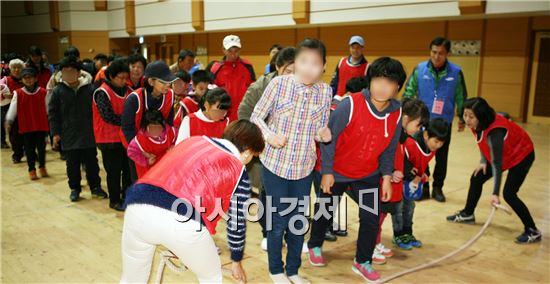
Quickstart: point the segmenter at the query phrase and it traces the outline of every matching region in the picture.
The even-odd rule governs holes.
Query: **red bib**
[[[352,116],[347,126],[340,135],[336,144],[336,153],[334,160],[333,169],[339,174],[349,178],[360,178],[368,176],[374,172],[379,168],[378,158],[390,143],[401,117],[401,107],[400,109],[388,114],[384,117],[380,117],[375,114],[361,92],[350,94],[351,108]]]
[[[244,171],[244,167],[238,158],[230,152],[217,144],[209,138],[202,136],[195,136],[185,140],[174,147],[169,153],[141,178],[136,182],[149,184],[162,188],[176,197],[186,200],[198,211],[204,210],[201,217],[210,233],[215,234],[215,227],[220,218],[220,213],[214,219],[211,214],[219,210],[226,214],[230,205],[230,200]]]
[[[49,131],[48,119],[45,100],[47,91],[43,88],[39,86],[33,93],[29,93],[24,88],[20,88],[14,91],[17,95],[17,116],[19,127],[19,133],[22,134],[30,132],[42,131],[45,132]]]
[[[394,171],[399,171],[403,173],[404,173],[404,145],[398,142],[396,149],[394,161]],[[398,183],[393,183],[392,181],[392,194],[391,198],[389,202],[398,202],[402,200],[403,194],[403,182],[402,180]]]
[[[121,138],[119,134],[121,131],[121,126],[111,124],[103,120],[100,113],[95,100],[95,92],[99,91],[103,91],[107,96],[111,104],[113,111],[116,115],[121,116],[123,111],[125,101],[127,97],[131,91],[128,89],[124,97],[121,97],[116,94],[108,84],[102,83],[98,89],[94,92],[93,99],[94,103],[92,105],[94,134],[96,143],[114,143],[121,142]]]
[[[174,128],[170,127],[169,125],[165,125],[166,129],[166,135],[163,140],[156,140],[150,137],[145,134],[140,130],[136,137],[136,141],[138,146],[142,151],[156,156],[156,161],[154,164],[144,167],[136,164],[136,170],[139,177],[143,176],[151,167],[157,164],[175,142],[175,138],[176,136]]]
[[[492,159],[490,149],[487,140],[487,136],[490,132],[492,130],[496,128],[504,128],[507,132],[505,136],[502,157],[502,170],[507,170],[517,165],[528,155],[534,150],[533,144],[528,134],[518,125],[498,114],[495,117],[495,121],[486,129],[482,131],[481,136],[477,142],[479,149],[486,160],[492,163]],[[477,138],[476,131],[472,129],[473,135]]]
[[[179,128],[181,124],[183,119],[185,116],[198,111],[200,109],[198,104],[193,98],[189,97],[185,97],[179,102],[179,106],[177,111],[174,117],[174,123],[173,123],[176,128]],[[184,112],[185,110],[185,114],[184,116]]]
[[[208,137],[215,138],[221,138],[225,129],[229,123],[229,119],[225,118],[224,120],[213,122],[205,121],[197,117],[196,113],[192,113],[188,115],[189,119],[190,136],[200,136],[204,135]]]
[[[427,153],[423,151],[421,147],[416,140],[409,136],[404,143],[406,159],[411,163],[413,167],[417,169],[417,176],[423,176],[431,160],[434,156],[436,152],[429,152]]]
[[[339,61],[338,68],[338,81],[337,92],[335,95],[343,96],[345,93],[346,85],[349,79],[357,77],[362,77],[366,76],[366,72],[368,67],[368,63],[366,62],[356,66],[352,66],[348,61],[348,57],[344,57]]]

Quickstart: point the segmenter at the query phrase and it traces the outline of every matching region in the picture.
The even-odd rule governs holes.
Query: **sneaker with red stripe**
[[[373,282],[378,280],[380,279],[380,275],[373,269],[370,262],[368,261],[363,263],[359,263],[354,260],[352,267],[352,271],[359,275],[369,282]]]

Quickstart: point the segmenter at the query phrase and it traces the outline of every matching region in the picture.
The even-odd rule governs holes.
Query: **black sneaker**
[[[532,229],[530,228],[526,230],[521,234],[521,235],[516,238],[515,242],[519,244],[526,244],[533,243],[541,241],[542,237],[542,235],[540,231],[536,229]]]
[[[329,229],[327,229],[324,236],[324,240],[331,242],[333,242],[337,240],[337,236],[332,233]]]
[[[422,190],[422,194],[420,199],[418,200],[426,200],[430,199],[430,194],[429,183],[427,182],[425,183],[424,184]]]
[[[434,185],[432,192],[432,198],[439,202],[445,202],[446,200],[446,199],[442,191],[442,188],[440,187],[435,187]]]
[[[122,212],[125,211],[126,208],[125,207],[122,203],[110,203],[109,206],[110,208],[115,210],[118,211]]]
[[[337,230],[333,232],[333,234],[339,237],[344,237],[348,236],[348,231],[346,230]]]
[[[475,224],[475,217],[472,213],[472,215],[468,215],[461,211],[460,211],[455,214],[447,217],[447,221],[452,222],[468,224]]]
[[[80,190],[73,190],[75,189],[71,190],[70,197],[71,202],[77,202],[79,200],[80,196]]]
[[[104,199],[108,198],[108,194],[103,190],[99,187],[97,187],[92,189],[91,190],[92,196],[93,196]]]

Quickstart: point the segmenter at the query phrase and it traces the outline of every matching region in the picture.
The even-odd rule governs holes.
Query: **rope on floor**
[[[164,251],[160,252],[160,260],[155,279],[155,284],[161,284],[164,270],[166,266],[171,270],[177,273],[183,273],[189,269],[182,263],[178,265],[173,262],[180,260],[174,253],[169,250]],[[232,270],[228,268],[222,267],[222,273],[228,276],[232,277]]]
[[[414,272],[424,269],[428,268],[437,264],[453,257],[472,245],[479,239],[486,230],[491,223],[495,213],[497,209],[501,209],[510,215],[511,211],[503,205],[499,204],[493,204],[492,209],[488,217],[483,226],[478,233],[467,242],[460,247],[448,254],[439,258],[424,264],[404,270],[381,279],[374,283],[384,283]]]

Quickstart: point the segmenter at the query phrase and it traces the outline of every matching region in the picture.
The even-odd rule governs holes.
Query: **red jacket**
[[[231,108],[229,109],[227,117],[232,121],[237,120],[238,118],[238,108],[249,86],[256,80],[254,71],[251,63],[245,59],[240,58],[234,62],[221,61],[223,62],[217,62],[212,66],[211,71],[215,78],[214,82],[218,87],[222,87],[227,91],[231,98]]]

